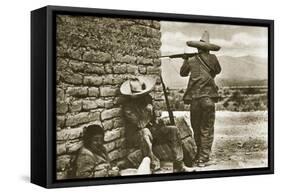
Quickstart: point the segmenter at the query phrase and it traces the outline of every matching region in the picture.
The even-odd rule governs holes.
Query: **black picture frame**
[[[38,185],[48,188],[82,186],[146,182],[176,180],[222,177],[252,175],[269,174],[274,174],[274,20],[268,20],[207,16],[178,14],[115,10],[71,7],[51,6],[47,6],[31,12],[31,182]],[[56,121],[55,113],[56,105],[56,72],[55,67],[56,61],[55,56],[56,36],[55,17],[57,14],[80,15],[118,17],[145,19],[207,23],[226,24],[268,27],[268,111],[268,115],[269,119],[268,124],[268,168],[241,169],[237,170],[224,170],[173,174],[161,174],[120,177],[68,180],[56,180],[55,176],[56,156],[56,142],[55,144],[56,135],[55,131],[56,127],[55,123]]]

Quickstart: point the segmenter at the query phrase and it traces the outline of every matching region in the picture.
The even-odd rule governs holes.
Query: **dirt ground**
[[[267,123],[268,119],[268,115],[266,111],[246,112],[238,112],[220,111],[216,111],[215,134],[215,138],[212,150],[210,165],[202,168],[196,167],[196,171],[233,169],[250,168],[267,167],[268,162],[267,159],[267,148],[268,143],[267,138],[268,128]],[[189,113],[185,112],[174,112],[175,116],[180,116],[185,115],[189,123]],[[164,163],[163,166],[163,171],[170,171],[170,164]],[[168,113],[164,112],[163,114],[164,116]]]

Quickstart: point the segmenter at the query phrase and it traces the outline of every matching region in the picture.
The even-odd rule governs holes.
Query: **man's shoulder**
[[[203,54],[203,58],[211,64],[217,64],[218,62],[217,56],[215,54],[211,54],[209,53],[204,55]]]
[[[79,151],[78,153],[78,157],[92,157],[90,158],[94,157],[93,153],[88,149],[86,147],[82,146]]]
[[[217,59],[217,56],[214,54],[209,54],[210,58],[215,59]]]
[[[205,55],[202,57],[204,57],[210,60],[217,60],[217,56],[214,54],[209,54],[211,53]]]

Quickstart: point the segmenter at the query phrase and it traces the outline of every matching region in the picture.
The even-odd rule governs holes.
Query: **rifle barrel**
[[[166,58],[164,57],[175,58],[183,58],[183,59],[191,57],[199,53],[182,53],[184,54],[180,54],[168,55],[160,56],[160,58]]]

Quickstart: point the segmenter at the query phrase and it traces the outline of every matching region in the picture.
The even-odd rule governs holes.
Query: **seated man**
[[[117,176],[118,169],[112,170],[106,150],[103,144],[104,142],[104,132],[103,128],[98,125],[90,125],[84,128],[83,139],[83,145],[78,152],[75,163],[76,167],[75,172],[75,178],[87,178],[98,177]]]
[[[141,149],[143,157],[147,156],[150,157],[153,170],[156,170],[160,168],[160,162],[153,152],[153,144],[167,144],[172,152],[172,157],[174,173],[181,171],[186,172],[193,171],[193,169],[185,166],[183,160],[183,150],[178,128],[174,126],[166,126],[162,124],[157,123],[153,108],[152,101],[152,97],[148,94],[153,88],[155,84],[156,80],[146,77],[139,77],[124,82],[121,86],[120,91],[124,96],[123,109],[123,113],[126,125],[126,135],[129,148],[130,147],[137,147]]]

